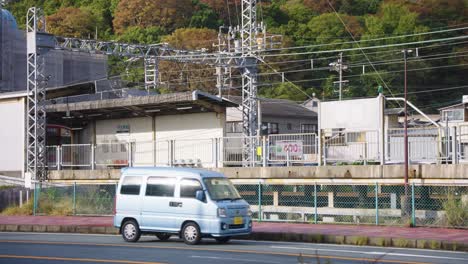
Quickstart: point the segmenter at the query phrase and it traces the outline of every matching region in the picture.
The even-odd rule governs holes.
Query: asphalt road
[[[160,263],[191,263],[215,264],[266,263],[274,264],[293,263],[393,263],[468,263],[468,253],[460,252],[390,248],[321,244],[233,240],[226,245],[221,245],[210,239],[204,239],[202,245],[192,246],[186,245],[175,237],[163,242],[152,236],[143,236],[138,243],[125,243],[120,236],[109,235],[55,234],[33,233],[0,233],[0,263],[133,263],[137,264]]]

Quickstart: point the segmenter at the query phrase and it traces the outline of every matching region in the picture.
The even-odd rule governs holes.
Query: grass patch
[[[12,189],[18,186],[10,185],[0,185],[0,191],[3,190]]]
[[[442,206],[445,212],[445,219],[448,226],[455,227],[466,227],[468,224],[468,203],[465,203],[460,199],[455,198],[455,196],[449,193],[447,201],[443,202]]]
[[[432,240],[429,245],[430,249],[441,249],[441,242],[439,241]]]
[[[405,239],[401,238],[397,239],[395,239],[394,242],[394,246],[403,248],[408,247],[409,243],[409,241]]]
[[[368,239],[369,241],[368,237],[364,236],[361,236],[357,237],[356,241],[356,245],[367,245],[368,243]]]
[[[17,206],[13,206],[5,208],[1,213],[1,215],[9,216],[18,215],[32,215],[33,213],[33,201],[30,200],[30,201],[26,203],[21,207]]]

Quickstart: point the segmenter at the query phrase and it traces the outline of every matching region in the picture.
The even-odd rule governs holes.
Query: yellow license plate
[[[238,225],[243,224],[243,218],[241,217],[234,217],[234,225]]]

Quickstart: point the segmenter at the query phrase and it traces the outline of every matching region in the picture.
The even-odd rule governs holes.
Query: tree
[[[193,0],[192,2],[194,6],[194,10],[195,10],[191,18],[190,22],[190,26],[192,27],[205,28],[218,29],[223,23],[223,21],[221,20],[216,12],[206,4],[202,3],[198,0]]]
[[[163,61],[160,64],[160,70],[162,74],[162,81],[166,83],[170,90],[182,91],[199,89],[211,92],[216,92],[216,84],[214,74],[214,69],[212,66],[201,64],[180,64],[175,62]],[[212,44],[217,42],[217,31],[212,29],[188,28],[182,28],[176,30],[170,35],[163,38],[163,41],[169,43],[171,47],[187,50],[195,50],[206,49],[209,53],[214,49]]]
[[[156,26],[152,26],[144,28],[141,28],[136,26],[132,26],[127,28],[122,34],[117,37],[118,41],[129,43],[144,44],[153,44],[161,42],[161,37],[167,33],[161,28]]]
[[[368,14],[374,14],[376,13],[378,9],[380,4],[383,0],[341,0],[341,4],[339,10],[337,10],[341,13],[344,13],[350,15],[360,16]]]
[[[173,0],[169,1],[165,0],[154,0],[150,1],[142,0],[121,0],[117,6],[115,11],[113,23],[115,32],[119,34],[123,33],[127,27],[136,26],[142,28],[150,26],[160,26],[170,32],[177,28],[182,27],[187,24],[191,16],[193,8],[191,0]]]
[[[292,83],[282,83],[271,87],[259,89],[261,90],[259,92],[261,96],[269,98],[284,99],[293,100],[291,101],[301,102],[307,100],[307,94],[305,90],[301,87]]]
[[[311,9],[319,14],[331,12],[334,10],[330,7],[330,3],[336,10],[339,10],[341,5],[341,1],[339,0],[304,0],[304,5]]]
[[[66,8],[61,8],[54,14],[47,17],[47,29],[50,33],[61,36],[74,37],[88,37],[92,34],[94,36],[96,21],[93,15],[89,11],[78,8],[70,7],[64,7]]]
[[[347,46],[343,44],[338,44],[348,40],[352,40],[350,33],[352,34],[354,38],[359,39],[363,32],[364,31],[360,21],[359,21],[357,17],[340,14],[340,18],[338,18],[336,14],[332,13],[326,13],[315,17],[311,19],[307,25],[308,29],[307,35],[304,35],[304,38],[310,39],[314,44],[326,44],[337,43],[337,47],[343,47]],[[345,26],[341,21],[344,21]],[[333,48],[329,46],[328,49]]]
[[[173,47],[180,49],[195,50],[204,48],[210,51],[214,50],[213,49],[213,43],[217,43],[218,33],[216,30],[204,28],[180,28],[175,31],[170,35],[164,37],[164,41],[169,43]]]

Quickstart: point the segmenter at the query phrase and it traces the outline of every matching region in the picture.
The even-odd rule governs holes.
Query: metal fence
[[[289,134],[278,134],[261,137],[238,137],[204,138],[127,142],[101,142],[97,144],[73,144],[47,147],[47,164],[49,169],[76,169],[117,168],[127,166],[175,166],[208,168],[252,165],[257,166],[284,166],[331,165],[352,164],[356,165],[379,164],[383,161],[387,164],[404,163],[404,129],[387,129],[383,135],[378,131],[322,130],[322,140],[313,133]],[[435,164],[468,162],[468,126],[460,126],[451,128],[408,128],[408,139],[409,159],[410,163],[430,163]],[[254,146],[253,153],[245,153],[245,141]],[[247,155],[252,158],[249,165],[245,163]]]
[[[36,184],[33,197],[33,214],[38,215],[112,215],[113,213],[116,184],[84,185],[85,184],[62,185],[46,185]]]
[[[238,191],[250,205],[253,212],[253,217],[258,221],[298,222],[303,223],[336,223],[386,225],[399,226],[432,226],[445,227],[468,228],[468,186],[456,186],[422,185],[415,184],[409,185],[361,185],[351,184],[347,185],[327,184],[292,185],[260,184],[236,184]]]
[[[284,135],[271,135],[267,137],[232,137],[201,139],[190,139],[168,140],[136,142],[120,142],[89,144],[80,144],[56,146],[49,146],[47,156],[49,169],[74,169],[117,168],[127,166],[169,166],[200,167],[207,168],[227,166],[245,166],[244,140],[249,140],[254,147],[254,153],[250,153],[254,158],[253,162],[255,166],[308,164],[317,165],[319,160],[318,139],[315,134],[286,134]]]
[[[339,163],[359,163],[366,164],[369,162],[380,162],[380,153],[379,149],[380,145],[379,135],[379,131],[353,131],[341,130],[335,131],[324,131],[324,163],[326,164],[330,163],[334,164]]]
[[[318,224],[323,223],[334,224],[362,224],[400,226],[423,226],[468,228],[468,186],[442,185],[423,185],[414,183],[409,185],[367,184],[334,184],[328,183],[294,184],[288,185],[284,184],[244,183],[240,180],[233,180],[240,194],[250,205],[253,212],[253,218],[257,221],[292,222]],[[30,200],[23,199],[23,204],[34,203],[33,212],[37,215],[109,215],[113,213],[116,184],[87,185],[83,184],[61,185],[37,185]],[[18,206],[17,198],[11,206]]]

